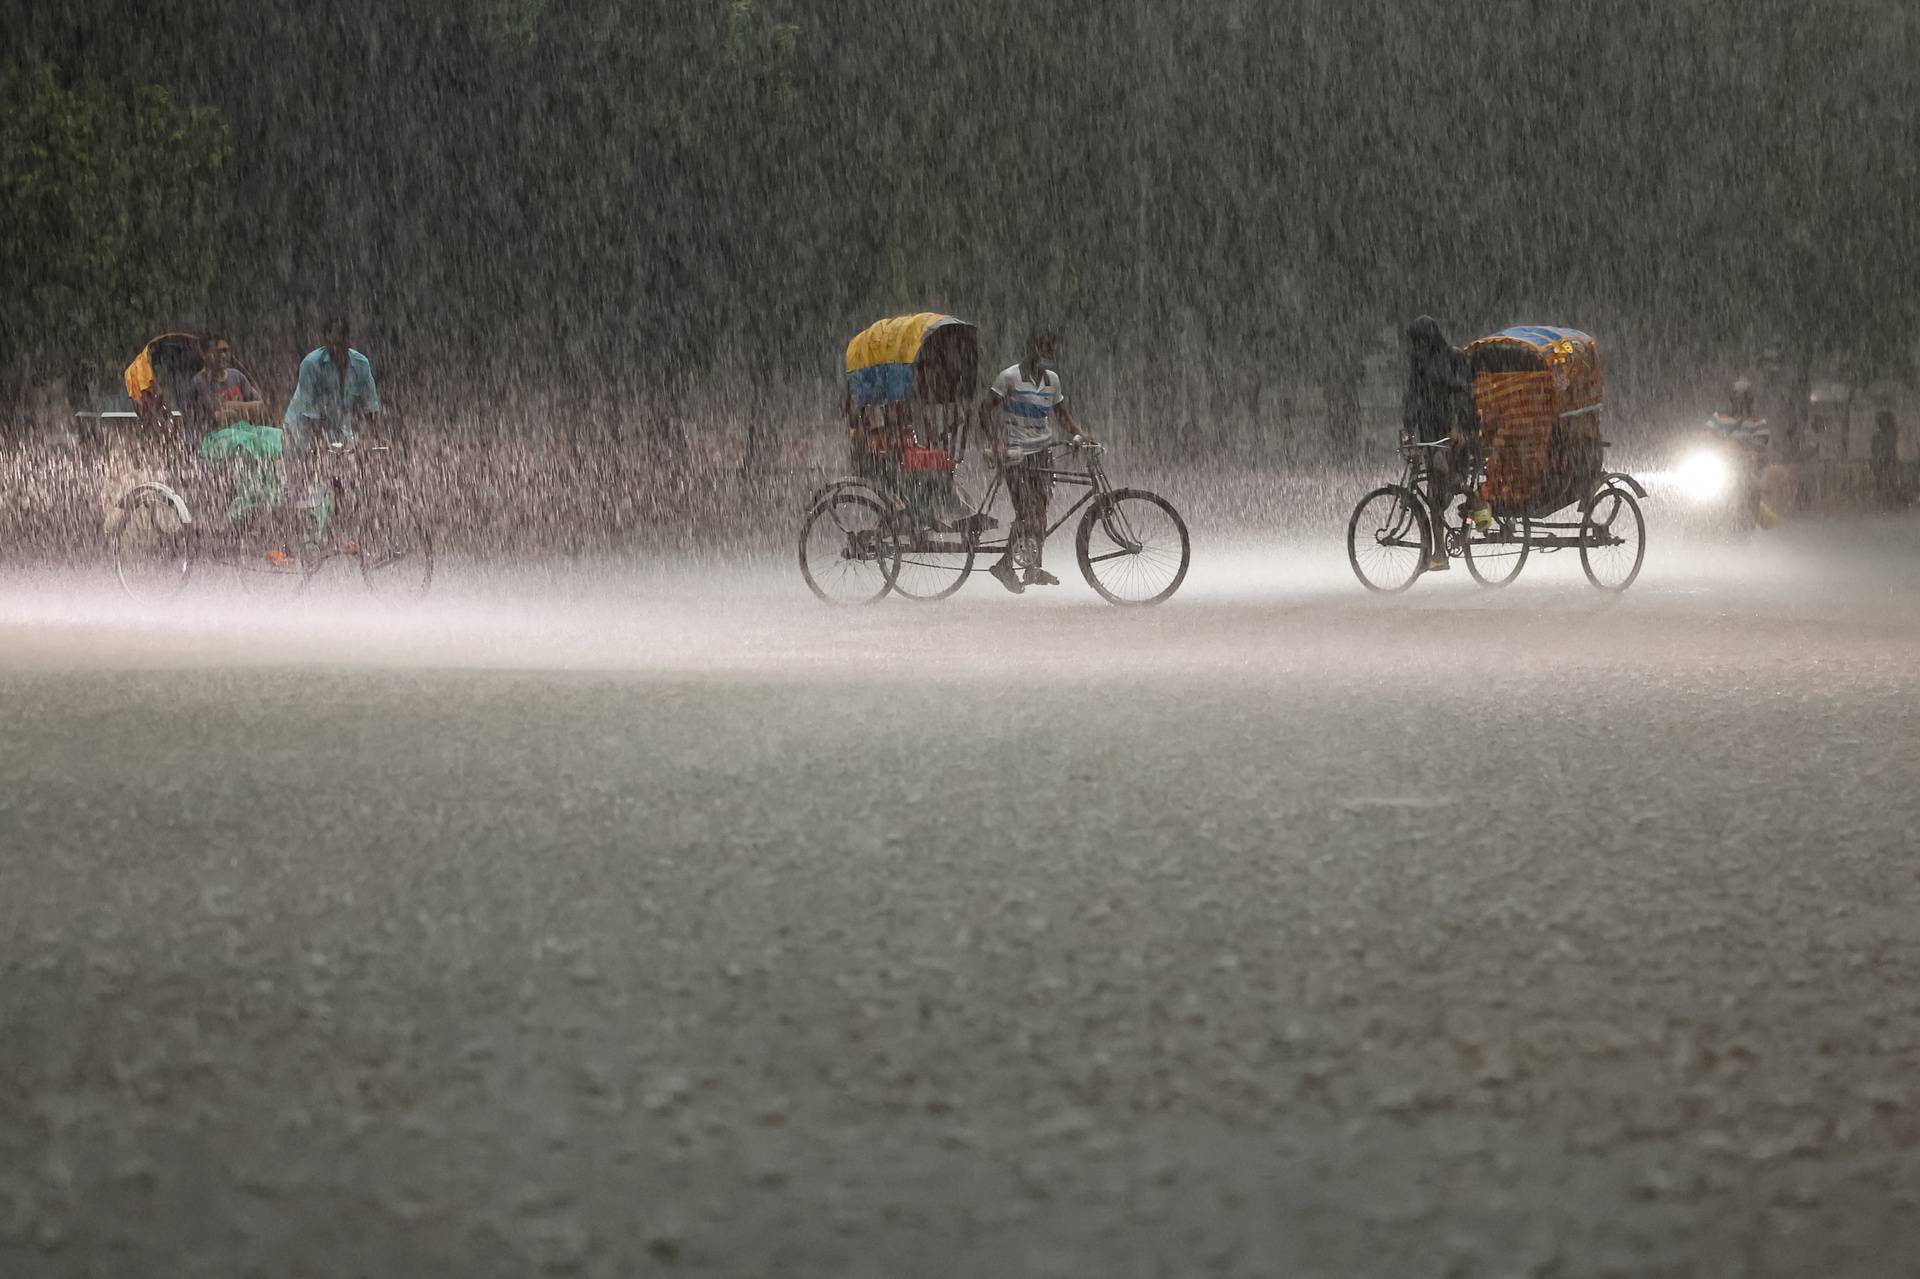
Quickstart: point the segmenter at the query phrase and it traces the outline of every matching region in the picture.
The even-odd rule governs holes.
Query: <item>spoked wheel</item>
[[[1172,505],[1156,494],[1136,489],[1119,489],[1096,501],[1081,518],[1076,535],[1076,553],[1085,580],[1104,600],[1121,606],[1153,606],[1171,598],[1183,581],[1191,561],[1188,529]]]
[[[799,537],[800,567],[809,589],[823,602],[834,605],[859,605],[875,603],[890,591],[900,571],[899,546],[893,534],[893,521],[877,499],[854,491],[838,490],[819,502],[807,513]]]
[[[1498,519],[1489,534],[1480,534],[1469,525],[1461,531],[1465,563],[1474,580],[1484,587],[1502,588],[1517,577],[1529,554],[1530,521],[1524,516],[1514,520]]]
[[[141,487],[126,495],[111,530],[111,544],[117,578],[128,595],[141,602],[158,603],[173,598],[186,586],[197,560],[197,544],[192,527],[171,495],[156,487]]]
[[[241,587],[249,596],[264,601],[290,600],[301,594],[309,582],[313,567],[300,559],[296,551],[287,559],[278,561],[267,558],[265,544],[248,546],[244,551],[237,551],[231,561],[222,560],[236,570],[235,576]]]
[[[1408,589],[1424,569],[1430,538],[1430,522],[1419,495],[1411,490],[1394,484],[1373,490],[1361,499],[1350,518],[1347,538],[1350,564],[1362,585],[1375,592],[1396,593]]]
[[[1604,590],[1621,593],[1636,580],[1644,559],[1644,519],[1635,497],[1621,485],[1607,484],[1594,494],[1584,508],[1579,537],[1579,550],[1582,567],[1591,583]]]
[[[911,517],[903,512],[895,522],[895,536],[898,543],[898,568],[892,589],[898,594],[917,603],[948,598],[965,584],[972,569],[978,549],[978,535],[971,531],[949,533],[913,528]]]
[[[371,501],[360,505],[349,544],[343,541],[343,548],[356,556],[366,590],[377,598],[398,603],[416,602],[426,597],[433,580],[435,562],[432,535],[419,504],[405,498]]]

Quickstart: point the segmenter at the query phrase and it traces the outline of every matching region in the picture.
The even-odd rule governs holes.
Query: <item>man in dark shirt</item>
[[[1465,474],[1465,450],[1478,427],[1472,397],[1472,376],[1466,353],[1451,346],[1435,318],[1421,315],[1408,326],[1409,374],[1403,402],[1403,427],[1415,441],[1445,445],[1425,450],[1433,544],[1428,549],[1428,572],[1449,569],[1445,536],[1447,504],[1471,477]],[[1475,523],[1490,518],[1490,512],[1474,511]]]

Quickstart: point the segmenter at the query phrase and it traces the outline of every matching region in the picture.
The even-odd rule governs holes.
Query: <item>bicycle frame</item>
[[[1111,493],[1112,485],[1106,476],[1098,455],[1088,453],[1084,470],[1073,470],[1054,467],[1037,468],[1032,474],[1046,477],[1049,482],[1087,489],[1039,534],[1039,540],[1043,542],[1062,527],[1087,505]],[[1006,467],[997,467],[985,494],[975,509],[976,515],[985,513],[993,498],[1006,484]],[[979,543],[980,549],[1003,549],[1013,535],[1010,527],[1008,539],[992,543]],[[1132,545],[1132,539],[1124,539],[1116,534],[1114,541]]]
[[[251,536],[237,529],[209,523],[205,511],[194,511],[187,495],[206,496],[208,486],[203,467],[195,460],[190,469],[171,468],[165,479],[149,481],[135,487],[156,488],[178,509],[188,534],[210,561],[229,566],[246,566],[262,547],[284,540],[277,536]],[[336,515],[345,520],[353,508],[353,501],[371,455],[383,458],[392,452],[391,445],[375,444],[362,446],[327,442],[312,449],[313,478],[323,486],[331,486],[342,500],[329,508],[328,517],[330,524]],[[337,554],[336,549],[324,546],[312,562],[314,567]]]
[[[1542,553],[1585,545],[1591,549],[1619,543],[1616,537],[1585,538],[1586,520],[1547,520],[1528,517],[1498,518],[1496,529],[1475,534],[1475,544],[1518,546],[1523,545]],[[1448,447],[1448,443],[1403,440],[1401,446],[1404,462],[1399,485],[1425,501],[1429,450]],[[1466,449],[1468,492],[1476,492],[1485,480],[1484,457],[1477,441]],[[1612,483],[1622,483],[1643,499],[1646,495],[1644,488],[1628,474],[1610,472],[1603,474],[1593,490],[1596,495]],[[1433,530],[1433,536],[1441,541],[1449,554],[1457,556],[1463,552],[1457,538],[1460,529],[1441,526]],[[1579,506],[1583,517],[1590,497]]]
[[[1085,467],[1078,469],[1050,466],[1034,470],[1050,482],[1087,490],[1057,514],[1038,536],[1042,543],[1089,506],[1108,498],[1114,490],[1096,450],[1085,454]],[[874,494],[897,516],[911,513],[912,505],[900,489],[898,471],[893,478],[849,476],[822,485],[808,500],[809,509],[827,500],[837,490],[853,488]],[[916,524],[913,551],[920,554],[966,554],[968,546],[956,529],[935,529]],[[976,424],[962,419],[934,441],[948,449],[956,464],[964,460],[967,441]],[[968,505],[966,520],[981,520],[1006,481],[1006,466],[996,466],[983,496]],[[1106,530],[1121,550],[1094,558],[1094,562],[1118,555],[1138,553],[1141,545],[1130,529],[1120,528],[1109,520]],[[1001,552],[1007,549],[1019,524],[1017,520],[1004,537],[972,542],[973,551]],[[897,468],[902,462],[899,439],[888,449]]]

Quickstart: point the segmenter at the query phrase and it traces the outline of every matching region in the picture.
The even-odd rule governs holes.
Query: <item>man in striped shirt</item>
[[[1029,335],[1022,361],[997,375],[982,406],[982,422],[991,443],[990,457],[1002,467],[1016,517],[1002,557],[988,571],[1011,592],[1019,594],[1029,585],[1058,585],[1058,578],[1042,569],[1040,559],[1046,531],[1046,512],[1052,485],[1049,449],[1063,439],[1076,445],[1094,442],[1073,422],[1057,372],[1050,366],[1056,351],[1056,339],[1049,330],[1036,330]],[[1033,560],[1023,575],[1017,574],[1013,560],[1014,548],[1024,538],[1032,538]]]

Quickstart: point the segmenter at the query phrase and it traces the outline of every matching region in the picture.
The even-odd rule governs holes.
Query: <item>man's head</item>
[[[1058,344],[1054,330],[1048,327],[1036,327],[1030,331],[1026,341],[1023,362],[1030,366],[1051,367],[1056,359]]]
[[[1450,345],[1438,321],[1431,316],[1423,315],[1416,318],[1409,324],[1406,334],[1410,347],[1417,352],[1429,352],[1445,348]]]
[[[211,378],[217,381],[231,365],[231,348],[227,338],[218,334],[206,334],[200,340],[200,352],[205,369]]]
[[[344,311],[336,311],[328,315],[322,326],[322,344],[336,360],[344,361],[347,356],[351,331],[350,316]]]
[[[1731,413],[1736,417],[1748,418],[1753,416],[1755,401],[1753,385],[1748,379],[1743,377],[1735,380],[1730,387],[1729,404]]]

